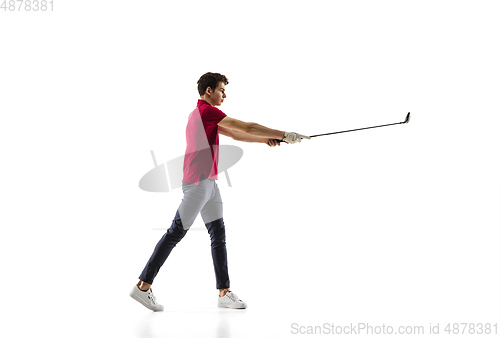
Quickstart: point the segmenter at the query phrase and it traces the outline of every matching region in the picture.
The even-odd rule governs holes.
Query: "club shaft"
[[[329,135],[342,133],[356,131],[362,130],[375,128],[388,126],[392,125],[401,124],[405,122],[396,122],[398,123],[394,123],[382,125],[369,127],[355,129],[342,131],[335,132],[323,134],[313,135],[309,137],[313,138],[311,137],[324,136]]]
[[[360,128],[342,131],[335,132],[322,134],[314,135],[310,136],[311,138],[314,137],[330,135],[336,134],[349,132],[362,130],[376,128],[394,125],[401,124],[405,124],[409,122],[410,118],[410,112],[408,112],[408,113],[405,120],[402,122],[393,123],[375,126],[369,127]],[[279,142],[285,142],[281,140],[280,140]]]

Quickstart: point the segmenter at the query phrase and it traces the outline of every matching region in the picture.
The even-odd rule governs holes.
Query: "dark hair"
[[[210,87],[214,91],[219,83],[219,82],[223,82],[225,86],[229,83],[226,77],[227,76],[221,75],[223,74],[215,73],[208,72],[203,75],[200,78],[197,83],[198,85],[198,91],[201,97],[202,96],[203,96],[207,88]]]

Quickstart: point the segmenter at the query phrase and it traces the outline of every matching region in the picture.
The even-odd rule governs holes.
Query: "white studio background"
[[[53,12],[0,11],[0,97],[2,157],[1,219],[2,289],[3,337],[70,336],[136,336],[134,315],[146,312],[127,296],[155,246],[173,218],[183,192],[148,193],[138,188],[139,179],[154,166],[150,151],[154,151],[159,164],[184,154],[186,121],[198,98],[195,81],[206,71],[225,73],[229,80],[226,99],[221,108],[228,116],[278,129],[310,135],[401,121],[411,112],[413,120],[408,124],[304,140],[301,144],[271,148],[261,144],[239,143],[221,136],[221,144],[236,144],[245,151],[242,160],[229,170],[232,188],[221,174],[218,182],[223,197],[232,288],[253,308],[268,314],[279,311],[276,321],[249,323],[261,336],[291,336],[290,324],[319,325],[326,322],[416,325],[463,322],[496,323],[500,315],[499,194],[500,151],[499,120],[499,4],[495,1],[142,1],[54,1]],[[155,281],[155,293],[173,310],[212,306],[216,296],[208,236],[199,217],[192,230],[174,250]],[[201,303],[182,304],[184,298]]]

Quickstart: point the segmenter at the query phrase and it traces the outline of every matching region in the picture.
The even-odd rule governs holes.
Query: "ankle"
[[[219,297],[224,297],[226,293],[230,291],[228,287],[227,289],[219,289]]]
[[[138,288],[144,291],[149,290],[151,286],[151,284],[143,282],[144,281],[139,281],[137,284]]]

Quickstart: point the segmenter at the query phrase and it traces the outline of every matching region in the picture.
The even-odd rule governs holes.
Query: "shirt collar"
[[[198,99],[197,106],[200,107],[200,106],[205,104],[210,105],[207,101],[200,99]]]

